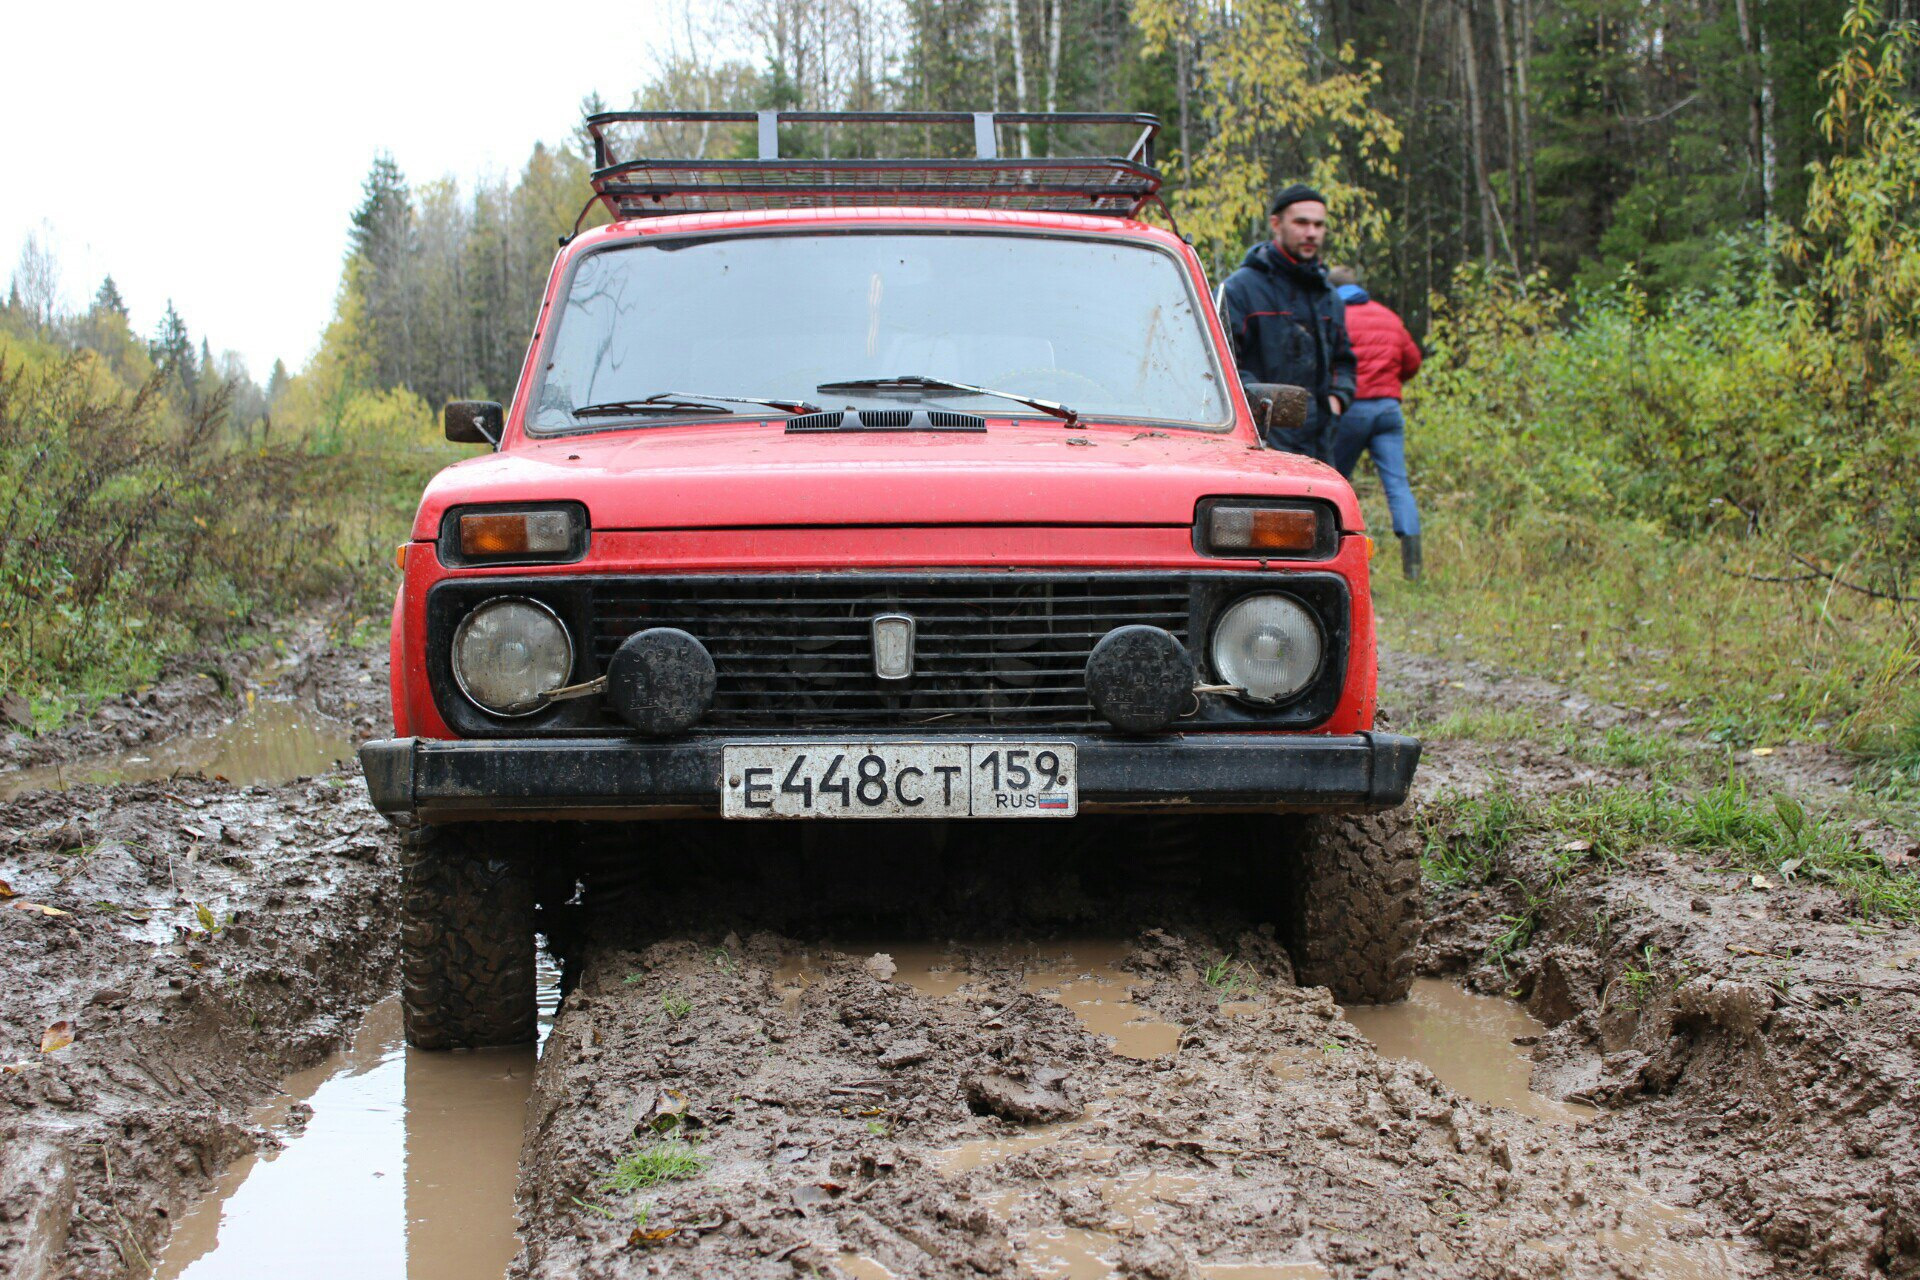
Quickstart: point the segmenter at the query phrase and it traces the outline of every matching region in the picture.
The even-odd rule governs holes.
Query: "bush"
[[[45,343],[0,343],[0,687],[55,699],[123,687],[152,677],[164,656],[250,623],[262,609],[282,609],[344,585],[381,582],[377,572],[437,454],[347,447],[321,454],[300,438],[252,447],[223,432],[224,396],[187,411],[174,404],[161,373],[130,390],[92,351],[62,351]]]

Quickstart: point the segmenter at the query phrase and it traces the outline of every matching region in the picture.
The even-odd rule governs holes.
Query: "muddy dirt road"
[[[1916,1275],[1920,1263],[1920,933],[1859,922],[1840,892],[1814,880],[1772,883],[1660,848],[1633,852],[1599,874],[1547,883],[1544,860],[1516,846],[1482,883],[1429,886],[1432,920],[1414,1000],[1397,1008],[1340,1010],[1320,988],[1300,988],[1251,902],[1195,889],[1240,856],[1187,825],[1138,822],[1061,837],[1027,828],[800,837],[770,860],[716,834],[644,832],[607,845],[580,901],[548,917],[569,983],[541,1052],[424,1057],[401,1050],[392,1026],[394,850],[348,769],[290,782],[378,722],[385,694],[380,659],[295,628],[275,665],[214,678],[192,670],[65,737],[9,745],[0,783],[0,1113],[0,1273],[22,1276],[485,1276],[557,1276],[1153,1277]],[[1644,790],[1649,774],[1582,758],[1549,741],[1435,743],[1420,781],[1437,840],[1478,838],[1449,826],[1450,798],[1503,786],[1546,797],[1584,785]],[[1637,723],[1632,714],[1439,661],[1391,661],[1385,687],[1396,715],[1429,722],[1460,706],[1522,703],[1579,735]],[[1844,762],[1807,752],[1761,779],[1823,804],[1844,781]],[[1907,835],[1885,822],[1865,836],[1896,852]]]

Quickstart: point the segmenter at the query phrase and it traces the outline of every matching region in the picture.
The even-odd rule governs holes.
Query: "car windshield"
[[[817,400],[828,407],[914,404],[1006,416],[1042,416],[1035,410],[965,391],[888,387],[814,392],[823,383],[914,374],[1065,402],[1085,418],[1116,418],[1220,429],[1230,420],[1227,399],[1198,303],[1179,263],[1165,252],[1137,243],[1031,235],[894,233],[839,233],[645,241],[587,255],[575,267],[546,356],[530,419],[533,431],[615,426],[618,416],[575,414],[582,407],[646,399],[666,388],[722,387],[731,396]],[[631,425],[661,425],[673,415],[654,412]]]

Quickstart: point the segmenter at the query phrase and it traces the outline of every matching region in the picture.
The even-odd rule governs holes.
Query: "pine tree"
[[[363,201],[353,215],[349,250],[356,255],[369,258],[376,256],[411,220],[411,196],[405,178],[390,152],[380,152],[375,157],[368,175],[363,184]]]
[[[608,107],[600,93],[596,90],[583,97],[579,107],[582,123],[573,130],[573,143],[578,154],[590,165],[594,162],[595,150],[592,136],[585,124],[586,117],[607,111]]]
[[[96,313],[117,315],[123,319],[128,317],[128,309],[113,278],[109,273],[104,279],[93,301],[92,308]]]
[[[419,300],[418,239],[411,192],[391,153],[377,154],[363,186],[363,201],[351,219],[349,276],[361,292],[375,352],[374,382],[381,387],[401,386],[413,391],[421,385],[423,371],[418,368],[415,323]]]
[[[198,380],[197,359],[188,329],[169,298],[154,339],[149,346],[149,353],[157,369],[176,381],[179,386],[191,396]]]
[[[265,389],[266,400],[269,410],[286,390],[291,379],[283,360],[276,358]]]

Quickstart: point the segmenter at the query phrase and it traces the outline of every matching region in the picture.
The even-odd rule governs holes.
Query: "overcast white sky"
[[[110,271],[130,306],[135,331],[148,335],[171,297],[197,339],[240,352],[261,382],[277,356],[297,370],[311,354],[331,312],[352,211],[374,152],[390,149],[410,180],[517,172],[535,140],[562,141],[577,122],[578,101],[592,90],[621,106],[646,77],[669,21],[668,0],[589,4],[340,0],[308,5],[185,1],[175,5],[98,0],[88,5],[9,3],[0,42],[0,289],[6,285],[27,232],[42,231],[59,257],[66,305],[80,307]]]

